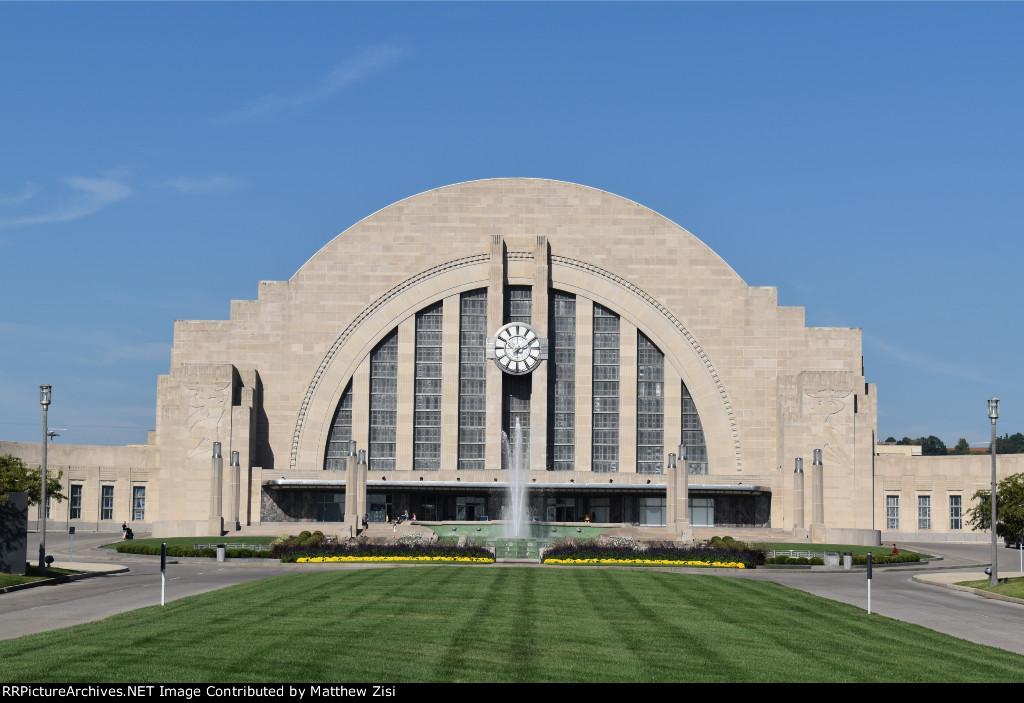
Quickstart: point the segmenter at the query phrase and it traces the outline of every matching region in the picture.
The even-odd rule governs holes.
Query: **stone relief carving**
[[[805,374],[803,395],[811,400],[809,411],[812,427],[812,436],[816,445],[822,449],[823,455],[841,466],[848,466],[850,462],[850,454],[848,449],[849,437],[842,427],[842,413],[848,405],[847,399],[853,394],[852,375],[844,372],[836,373]]]
[[[212,382],[182,381],[182,387],[189,409],[186,425],[189,437],[188,444],[190,448],[187,455],[188,460],[203,455],[210,455],[212,442],[220,440],[219,430],[221,422],[229,405],[231,385],[230,381]]]

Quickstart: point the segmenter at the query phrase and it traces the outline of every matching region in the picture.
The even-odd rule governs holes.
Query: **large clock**
[[[537,333],[530,325],[523,323],[509,323],[500,328],[493,339],[493,358],[498,367],[508,374],[521,375],[532,372],[537,366],[541,360],[547,357],[545,340],[541,339]]]

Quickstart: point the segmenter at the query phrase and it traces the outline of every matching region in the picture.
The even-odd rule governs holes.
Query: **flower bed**
[[[740,543],[734,543],[728,547],[706,545],[690,547],[662,546],[648,546],[641,543],[601,544],[594,542],[582,542],[573,540],[559,544],[546,551],[543,557],[543,563],[560,564],[654,565],[663,566],[686,566],[728,568],[753,568],[764,563],[764,552]]]
[[[559,564],[593,564],[616,565],[647,565],[670,566],[708,567],[725,568],[752,568],[741,562],[731,561],[727,562],[719,561],[710,562],[694,560],[650,559],[585,559],[552,558],[544,557],[544,563]]]
[[[334,556],[298,557],[294,562],[299,563],[331,563],[354,562],[386,562],[405,561],[428,562],[494,563],[494,558],[489,556],[395,556],[335,555]]]
[[[324,543],[316,546],[298,546],[281,548],[278,553],[282,562],[289,563],[389,562],[407,561],[420,562],[493,563],[495,557],[488,551],[481,547],[429,544],[420,545],[400,544],[353,544]]]

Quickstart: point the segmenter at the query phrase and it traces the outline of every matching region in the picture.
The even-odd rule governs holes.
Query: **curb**
[[[128,566],[119,568],[101,571],[83,572],[62,575],[52,578],[41,579],[34,581],[2,587],[0,587],[0,593],[6,593],[35,587],[55,585],[67,583],[91,577],[112,574],[129,572]]]
[[[976,588],[950,583],[945,583],[923,579],[913,576],[912,580],[917,583],[940,586],[952,590],[970,593],[985,598],[1024,605],[1024,598],[1019,598],[991,592]]]

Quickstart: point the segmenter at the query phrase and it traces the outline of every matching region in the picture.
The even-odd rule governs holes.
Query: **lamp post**
[[[990,398],[988,402],[988,415],[991,421],[992,431],[992,436],[990,453],[991,457],[991,492],[990,496],[991,508],[991,564],[990,587],[998,586],[997,563],[998,554],[996,529],[997,521],[997,483],[996,460],[997,453],[996,444],[997,433],[996,426],[999,413],[999,398]]]
[[[47,442],[48,436],[47,417],[48,407],[51,402],[51,385],[40,385],[40,403],[43,409],[42,463],[41,494],[41,500],[39,508],[41,531],[41,540],[39,550],[39,568],[41,572],[46,572],[45,551],[46,529],[47,472]]]

